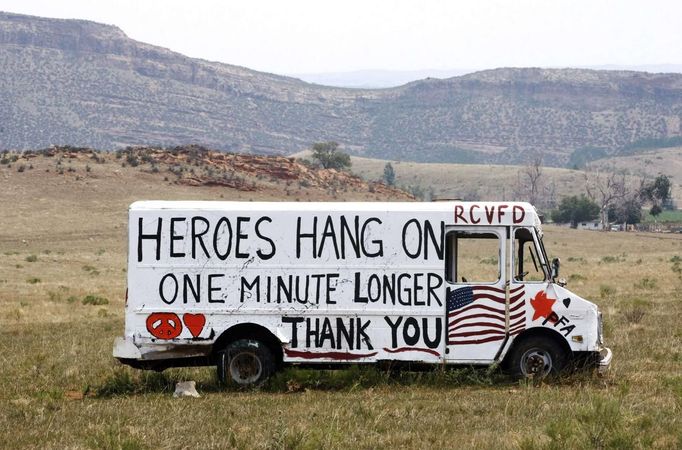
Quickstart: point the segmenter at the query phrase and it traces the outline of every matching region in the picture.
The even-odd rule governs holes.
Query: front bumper
[[[605,347],[599,352],[599,358],[597,366],[598,374],[602,375],[608,372],[612,359],[613,353],[609,348]]]

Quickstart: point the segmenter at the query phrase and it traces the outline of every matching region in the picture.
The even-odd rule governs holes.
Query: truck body
[[[169,366],[216,364],[220,378],[246,384],[261,381],[283,364],[333,364],[396,361],[432,364],[491,364],[504,361],[516,375],[546,374],[559,369],[575,355],[592,356],[602,369],[610,364],[611,352],[603,346],[601,317],[597,306],[557,284],[558,262],[550,262],[543,246],[541,222],[533,205],[511,202],[354,203],[178,202],[146,201],[132,204],[129,210],[129,245],[124,336],[115,340],[114,356],[123,362],[139,368],[162,369]]]

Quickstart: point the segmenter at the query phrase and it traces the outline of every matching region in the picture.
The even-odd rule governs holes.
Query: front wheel
[[[507,370],[514,378],[544,378],[550,375],[556,375],[565,367],[567,360],[567,356],[564,350],[552,339],[548,337],[532,336],[522,340],[514,345],[512,351],[507,360]]]
[[[223,384],[227,384],[231,382],[243,386],[254,386],[262,384],[275,371],[275,363],[272,353],[266,345],[259,341],[248,339],[242,339],[231,343],[223,350],[218,353],[217,370],[219,381]]]

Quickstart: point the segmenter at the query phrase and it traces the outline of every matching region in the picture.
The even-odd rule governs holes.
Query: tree
[[[392,187],[395,183],[395,172],[390,162],[385,165],[383,173],[383,178],[386,184]]]
[[[528,181],[529,197],[529,202],[534,205],[538,205],[538,199],[540,188],[540,180],[542,176],[542,156],[537,156],[524,167],[523,172]]]
[[[642,197],[647,200],[651,201],[654,205],[658,205],[660,207],[664,206],[671,197],[671,190],[672,186],[669,178],[665,175],[660,175],[652,182],[644,185],[642,189]]]
[[[650,214],[656,219],[657,219],[657,216],[662,213],[663,210],[662,209],[658,204],[654,204],[651,208],[650,210]]]
[[[633,194],[623,201],[611,206],[609,209],[609,216],[619,223],[634,224],[640,223],[642,218],[642,202],[639,196]]]
[[[614,171],[601,171],[598,169],[594,170],[588,167],[585,173],[585,186],[588,198],[598,205],[600,222],[602,229],[607,229],[609,222],[609,210],[612,206],[628,196],[630,191],[626,183],[625,174],[619,174]]]
[[[336,142],[331,141],[327,142],[318,142],[313,145],[313,158],[318,161],[321,166],[326,169],[335,169],[340,170],[349,168],[351,164],[350,156],[347,154],[338,150],[339,144]]]
[[[588,221],[597,218],[600,213],[600,209],[598,205],[584,195],[578,196],[572,196],[563,198],[557,210],[553,211],[552,218],[555,222],[564,223],[570,223],[572,227],[576,227],[578,222]]]

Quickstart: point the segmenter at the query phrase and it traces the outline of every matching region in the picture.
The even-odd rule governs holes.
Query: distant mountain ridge
[[[373,157],[421,161],[514,163],[527,161],[530,154],[542,153],[549,164],[566,165],[574,153],[597,148],[599,154],[614,154],[639,142],[654,142],[682,136],[682,74],[652,74],[640,72],[573,69],[495,69],[447,79],[428,79],[389,89],[345,89],[310,84],[294,78],[258,72],[246,68],[187,57],[169,50],[131,40],[117,27],[79,20],[48,19],[0,12],[0,149],[29,149],[64,144],[110,149],[131,145],[176,145],[199,143],[217,149],[241,152],[289,154],[307,148],[315,141],[336,140],[349,152]]]

